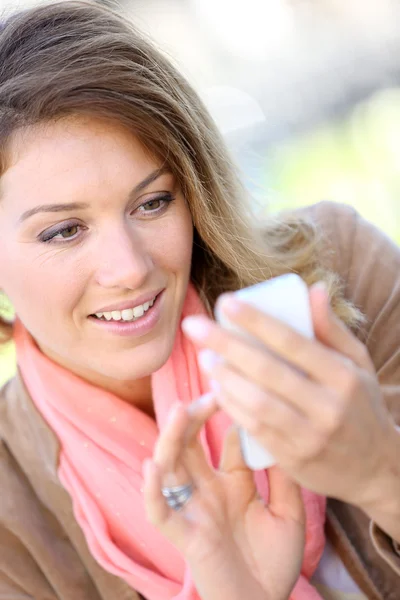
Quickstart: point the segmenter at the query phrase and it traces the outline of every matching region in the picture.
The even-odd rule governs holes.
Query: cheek
[[[13,260],[1,272],[1,280],[4,291],[10,300],[17,314],[31,332],[46,329],[48,325],[56,329],[71,311],[84,286],[82,282],[82,274],[75,264],[72,269],[69,261],[55,261],[52,253],[42,252],[33,257],[28,251],[23,258],[15,252]]]
[[[193,228],[191,218],[189,212],[185,213],[161,228],[157,236],[152,236],[149,246],[149,251],[155,258],[156,263],[168,271],[181,272],[185,275],[190,272],[193,241]]]

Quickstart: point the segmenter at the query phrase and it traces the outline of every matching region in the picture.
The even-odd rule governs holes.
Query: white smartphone
[[[239,298],[270,315],[282,321],[306,337],[310,338],[314,336],[308,288],[304,281],[297,275],[291,273],[271,279],[237,291],[235,295]],[[254,470],[265,469],[277,463],[274,457],[251,437],[246,431],[241,428],[239,430],[243,457],[247,465]],[[254,337],[235,326],[224,316],[217,309],[215,315],[217,321],[225,328],[233,331],[256,343],[258,342]]]

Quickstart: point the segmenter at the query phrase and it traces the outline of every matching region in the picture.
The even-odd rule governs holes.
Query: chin
[[[169,337],[161,342],[160,338],[152,343],[145,344],[128,352],[124,352],[122,356],[116,357],[114,361],[110,361],[108,356],[106,361],[100,365],[96,365],[95,370],[105,377],[122,381],[130,381],[147,377],[151,375],[162,367],[166,363],[172,352],[174,341],[174,335],[169,340]]]
[[[151,361],[143,362],[140,367],[134,366],[128,368],[121,365],[111,369],[100,371],[102,375],[108,378],[121,381],[131,382],[135,380],[139,380],[150,376],[157,371],[167,362],[169,355],[155,359],[154,357]]]

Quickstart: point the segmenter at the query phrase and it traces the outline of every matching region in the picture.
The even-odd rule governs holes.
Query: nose
[[[151,255],[147,250],[144,242],[136,232],[126,227],[120,227],[110,234],[109,230],[106,238],[102,237],[97,247],[97,255],[96,262],[98,266],[96,272],[96,280],[99,285],[105,288],[134,289],[140,288],[146,281],[153,268],[153,263]]]

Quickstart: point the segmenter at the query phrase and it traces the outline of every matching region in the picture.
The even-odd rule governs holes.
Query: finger
[[[172,542],[179,546],[179,541],[184,539],[188,532],[189,528],[188,524],[180,514],[173,511],[167,504],[161,491],[162,485],[162,477],[157,465],[149,459],[144,462],[143,466],[144,486],[143,493],[146,515],[148,520],[158,529]]]
[[[290,429],[284,426],[286,420],[282,419],[283,426],[275,428],[255,418],[248,410],[244,403],[222,392],[218,396],[218,402],[222,410],[227,413],[235,424],[241,427],[251,434],[254,439],[258,441],[260,445],[265,446],[273,455],[282,459],[292,456],[294,443],[297,439],[294,432],[305,431],[304,421],[296,428]]]
[[[172,409],[165,427],[160,436],[155,448],[154,459],[161,469],[163,474],[163,485],[183,485],[191,481],[198,489],[215,477],[215,473],[208,461],[200,442],[197,437],[199,432],[208,418],[217,408],[215,398],[211,393],[197,400],[188,410],[179,404]]]
[[[238,402],[227,394],[220,390],[217,397],[217,400],[220,407],[231,419],[236,424],[242,427],[254,435],[255,420],[252,415],[244,405],[240,402]]]
[[[170,515],[170,510],[161,492],[162,484],[162,478],[156,464],[150,459],[146,459],[143,464],[143,472],[144,480],[143,495],[145,503],[146,513],[149,520],[158,527],[163,525],[168,519]]]
[[[224,472],[227,473],[240,469],[248,470],[251,475],[251,470],[249,469],[244,461],[242,453],[239,432],[237,426],[231,426],[225,437],[220,462],[219,469]]]
[[[335,387],[347,365],[343,360],[340,354],[327,347],[317,340],[307,338],[282,322],[243,302],[233,299],[235,310],[227,303],[231,301],[230,296],[221,301],[221,309],[233,323],[250,334],[265,346],[265,351],[245,340],[238,334],[228,331],[205,317],[199,316],[188,317],[183,322],[182,327],[185,333],[194,343],[212,350],[239,370],[245,370],[249,377],[254,377],[254,373],[263,375],[268,371],[268,375],[280,359],[283,366],[282,359],[305,374],[315,382],[325,385]],[[276,355],[274,363],[271,351]]]
[[[207,349],[199,351],[198,358],[200,368],[212,381],[216,379],[220,382],[225,368],[228,364],[235,368],[235,371],[241,374],[260,388],[278,395],[290,402],[300,411],[314,414],[320,405],[321,385],[308,378],[291,365],[282,361],[279,357],[275,356],[266,350],[253,348],[244,342],[239,342],[234,358],[225,362],[212,350]]]
[[[218,411],[218,405],[214,393],[211,392],[203,395],[194,401],[188,408],[188,412],[190,420],[185,435],[187,443],[196,438],[207,421],[209,419]]]
[[[153,457],[154,462],[158,467],[162,475],[163,481],[163,485],[169,486],[182,485],[188,483],[188,473],[184,466],[182,455],[185,447],[184,442],[184,435],[189,420],[187,410],[181,404],[177,404],[172,407],[164,428],[161,432],[155,446]]]
[[[268,470],[269,486],[269,510],[276,516],[285,519],[290,519],[303,525],[305,525],[306,518],[304,504],[301,493],[301,489],[299,485],[292,480],[285,472],[275,465]]]
[[[186,450],[184,458],[185,465],[190,472],[196,487],[201,488],[201,486],[215,478],[215,472],[212,466],[207,459],[206,455],[199,439],[199,434],[206,422],[219,408],[214,393],[207,393],[196,400],[188,407],[189,421],[185,434],[185,438]]]
[[[267,368],[268,376],[267,383],[250,381],[243,373],[238,372],[230,365],[218,363],[207,372],[213,380],[213,385],[216,392],[216,383],[224,394],[247,410],[255,425],[263,423],[273,428],[296,429],[302,425],[305,417],[316,419],[321,415],[321,420],[325,417],[326,403],[320,401],[323,391],[320,386],[300,378],[300,383],[295,385],[297,379],[290,381],[279,381],[280,368],[277,372]],[[204,368],[202,351],[199,355],[199,364]]]
[[[165,425],[156,442],[153,455],[154,461],[158,466],[167,466],[173,470],[180,457],[182,449],[180,442],[188,420],[185,407],[177,403],[171,408]]]
[[[250,494],[252,493],[256,494],[256,489],[254,477],[252,470],[245,463],[241,449],[240,437],[238,429],[236,426],[232,426],[228,431],[225,438],[220,463],[219,470],[225,473],[231,473],[235,471],[241,471],[244,476],[246,481],[244,483],[248,489]]]
[[[334,349],[338,352],[347,357],[356,365],[371,372],[374,372],[374,366],[364,344],[354,336],[350,330],[345,325],[335,314],[330,306],[328,293],[322,281],[311,287],[310,292],[310,299],[315,335],[322,343]]]

